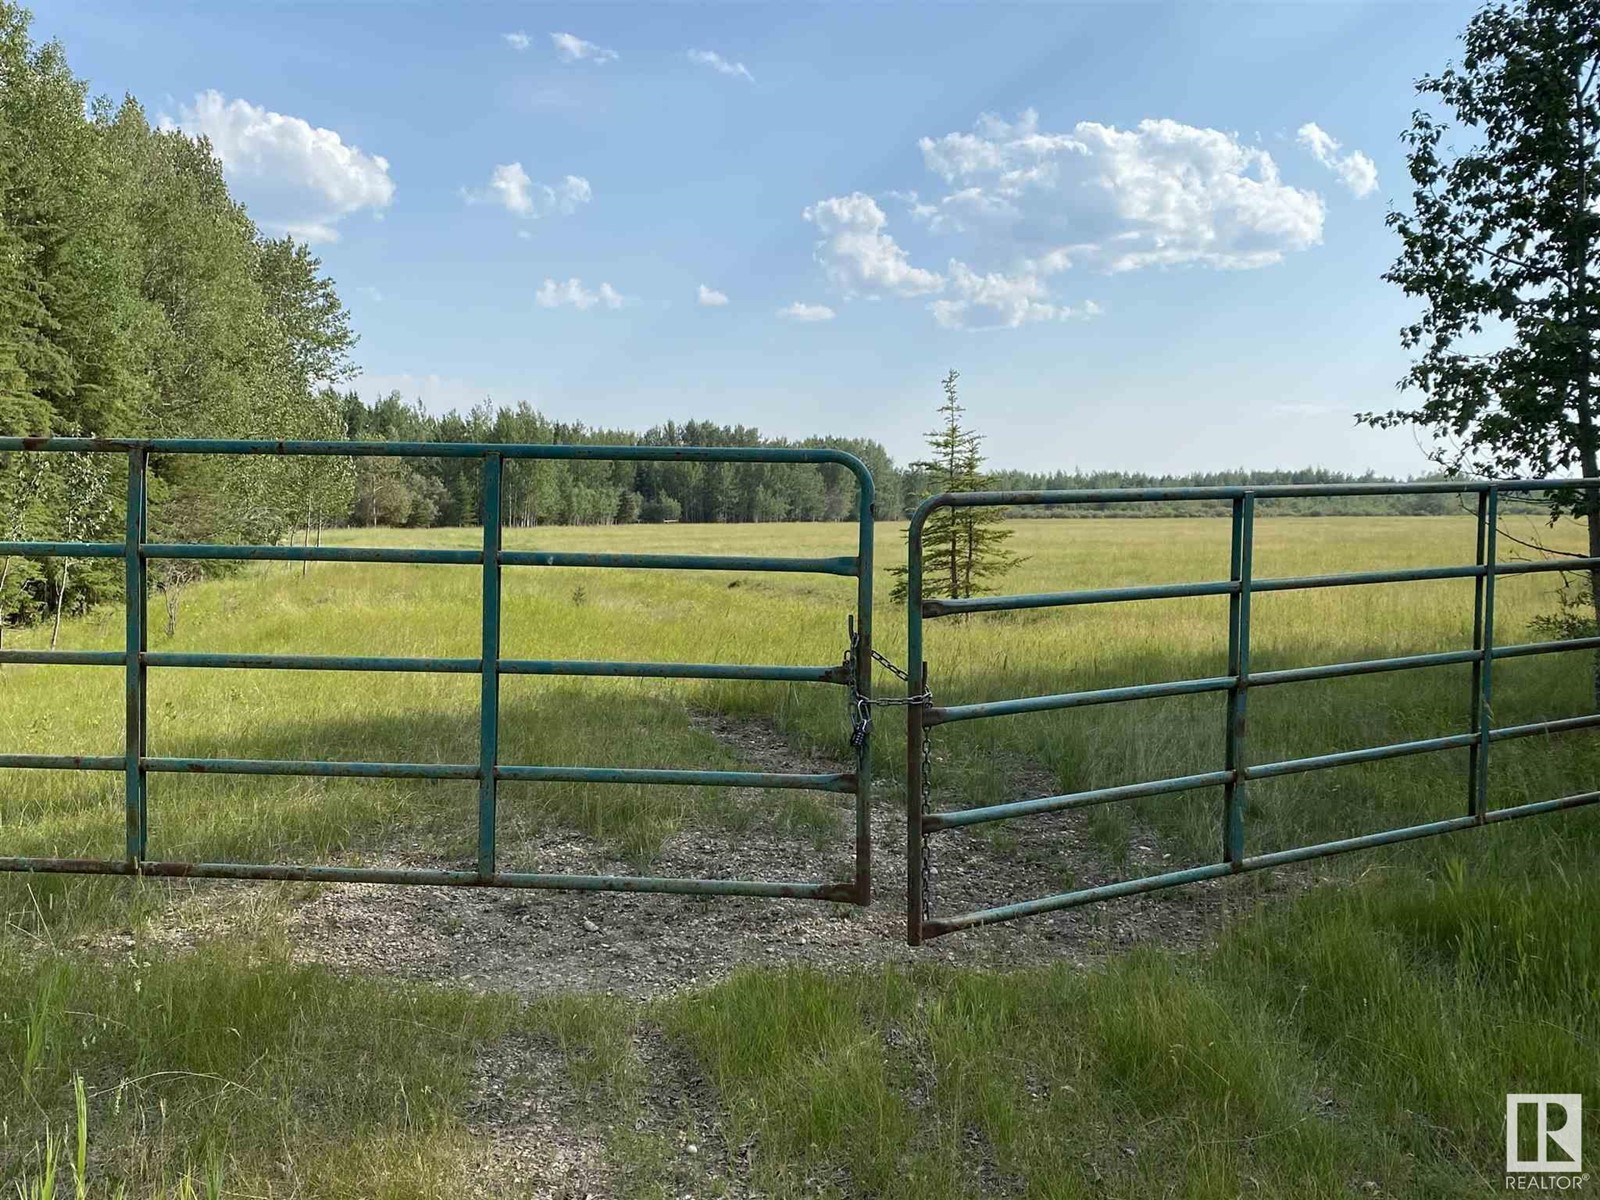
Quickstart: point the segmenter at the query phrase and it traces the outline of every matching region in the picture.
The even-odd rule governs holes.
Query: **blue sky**
[[[364,392],[397,387],[436,408],[525,399],[557,418],[630,429],[688,416],[755,425],[772,434],[840,433],[877,437],[901,460],[915,456],[950,366],[997,465],[1168,470],[1305,465],[1411,473],[1427,468],[1415,435],[1356,429],[1351,413],[1390,405],[1406,361],[1395,332],[1415,306],[1378,278],[1396,250],[1383,215],[1407,196],[1399,137],[1415,104],[1412,80],[1445,64],[1472,9],[1468,4],[763,5],[85,4],[66,0],[36,14],[36,34],[58,37],[95,92],[138,95],[151,115],[211,136],[234,186],[263,227],[310,236],[355,316]]]

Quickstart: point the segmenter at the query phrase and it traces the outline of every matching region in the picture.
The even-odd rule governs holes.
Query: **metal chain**
[[[856,686],[855,662],[859,656],[860,634],[852,629],[850,640],[850,646],[844,659],[853,696],[862,704],[881,707],[890,706],[914,706],[931,704],[933,699],[930,689],[917,694],[909,694],[903,697],[873,697],[862,694]],[[906,684],[909,692],[911,681],[909,674],[877,650],[873,649],[869,652],[872,660],[883,666],[893,675]]]
[[[931,837],[925,832],[921,840],[922,914],[923,923],[931,920],[933,908],[934,877],[936,873],[931,854]],[[926,818],[932,811],[931,767],[932,763],[931,740],[928,729],[922,731],[920,812]]]
[[[846,653],[843,664],[848,689],[847,698],[847,707],[851,724],[850,744],[859,756],[863,753],[871,723],[870,709],[862,703],[858,685],[857,660],[858,635],[851,629],[851,648]]]
[[[934,702],[931,688],[911,694],[912,681],[908,672],[874,649],[870,651],[870,657],[906,685],[908,694],[903,697],[874,698],[860,692],[856,668],[860,650],[860,634],[852,627],[849,648],[845,657],[846,674],[851,696],[852,720],[851,744],[859,753],[865,744],[872,722],[871,709],[875,706],[899,706],[930,705]],[[930,838],[925,834],[921,842],[922,920],[931,920],[933,906],[933,884],[936,873],[931,854]],[[925,817],[932,812],[932,754],[930,733],[924,728],[922,739],[920,813]]]
[[[900,668],[890,660],[875,649],[870,652],[872,659],[882,665],[898,678],[909,686],[911,681],[908,673]]]

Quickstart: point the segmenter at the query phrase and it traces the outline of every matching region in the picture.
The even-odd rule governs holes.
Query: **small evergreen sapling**
[[[1014,532],[1005,524],[1005,510],[996,507],[946,508],[935,509],[924,526],[922,556],[925,595],[961,598],[992,592],[994,584],[1023,559],[1004,546]],[[925,436],[931,455],[911,465],[929,494],[977,492],[991,487],[990,477],[983,472],[984,458],[980,449],[983,435],[962,424],[964,411],[957,394],[958,371],[950,370],[943,382],[945,400],[939,409],[942,425]],[[905,602],[908,592],[905,568],[895,568],[894,601]]]

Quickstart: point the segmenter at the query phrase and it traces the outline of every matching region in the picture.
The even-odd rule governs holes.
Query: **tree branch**
[[[1492,257],[1510,265],[1529,271],[1536,271],[1540,269],[1531,264],[1519,260],[1485,245],[1481,245],[1473,242],[1452,230],[1445,229],[1441,231],[1445,236],[1451,238],[1464,247]],[[1432,188],[1429,195],[1434,195]]]
[[[1578,559],[1586,556],[1577,552],[1558,549],[1522,539],[1507,531],[1502,522],[1497,527],[1497,537],[1504,538],[1521,546],[1548,556],[1568,557]],[[1467,507],[1464,497],[1457,495],[1457,503],[1462,512],[1472,516],[1476,514]],[[1511,498],[1502,496],[1503,500]]]

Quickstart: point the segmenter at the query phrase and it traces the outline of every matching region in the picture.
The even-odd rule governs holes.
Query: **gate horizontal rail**
[[[1498,646],[1494,640],[1495,582],[1499,577],[1600,568],[1600,558],[1577,555],[1538,561],[1497,561],[1499,498],[1506,493],[1551,495],[1600,488],[1600,480],[1548,480],[1433,481],[1405,484],[1286,485],[961,493],[932,496],[913,513],[908,538],[908,670],[926,694],[928,671],[923,645],[924,620],[955,615],[1217,596],[1228,597],[1228,648],[1226,673],[1214,676],[955,705],[917,704],[907,707],[908,939],[912,944],[959,930],[1170,887],[1600,802],[1600,792],[1587,792],[1500,809],[1488,808],[1488,748],[1498,741],[1600,728],[1600,713],[1501,727],[1492,724],[1492,665],[1498,660],[1600,648],[1600,636]],[[1231,505],[1229,579],[970,598],[925,597],[921,542],[927,520],[938,509],[1210,501]],[[1177,696],[1225,693],[1227,706],[1222,770],[965,809],[933,811],[922,766],[928,730],[943,724]],[[1224,789],[1221,857],[1213,863],[1003,906],[944,916],[933,915],[928,875],[928,837],[934,833],[1024,817],[1219,786]],[[1475,563],[1255,580],[1252,573],[1255,506],[1258,499],[1409,495],[1468,494],[1477,498]],[[1250,606],[1254,593],[1444,580],[1474,580],[1473,646],[1469,649],[1261,671],[1250,669]],[[1247,760],[1247,697],[1252,688],[1452,665],[1472,666],[1466,733],[1252,765]],[[1245,854],[1244,798],[1248,782],[1453,749],[1469,750],[1466,813],[1458,817],[1258,855]]]
[[[865,465],[847,452],[824,448],[687,447],[249,440],[0,437],[0,453],[124,454],[128,460],[125,536],[121,542],[2,541],[0,554],[124,560],[126,634],[121,651],[0,649],[0,663],[120,667],[127,679],[123,754],[112,756],[0,753],[0,768],[118,772],[125,776],[125,856],[119,860],[25,856],[0,857],[0,871],[137,875],[165,877],[302,880],[782,897],[866,904],[870,901],[870,749],[867,729],[860,730],[853,772],[811,773],[513,764],[499,761],[499,680],[504,675],[767,681],[841,685],[871,695],[873,480]],[[813,790],[855,795],[855,868],[850,881],[821,883],[507,872],[497,869],[498,786],[502,781]],[[823,666],[517,659],[500,654],[502,567],[811,573],[856,579],[854,651],[846,663]],[[500,495],[504,462],[529,460],[795,464],[844,467],[858,484],[856,555],[809,557],[565,552],[503,549]],[[153,560],[325,562],[475,566],[482,572],[481,655],[472,658],[153,652],[148,649],[148,562]],[[151,457],[169,455],[241,455],[481,459],[483,542],[479,548],[331,547],[149,542],[146,480]],[[349,762],[152,756],[148,752],[147,673],[151,669],[295,670],[479,675],[480,758],[470,763]],[[148,857],[147,779],[151,773],[475,781],[479,784],[476,868],[471,870],[152,861]]]

